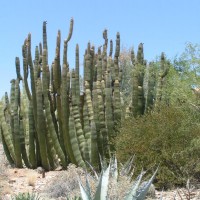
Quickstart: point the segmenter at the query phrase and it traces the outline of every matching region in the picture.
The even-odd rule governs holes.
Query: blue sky
[[[32,51],[34,55],[34,47],[42,41],[42,24],[46,19],[47,23],[48,44],[49,52],[49,63],[52,63],[55,53],[56,36],[59,28],[61,31],[62,41],[67,37],[71,17],[74,17],[74,30],[73,35],[68,47],[68,58],[71,69],[74,66],[75,46],[78,42],[80,50],[80,62],[83,63],[83,53],[89,41],[97,47],[103,43],[102,32],[105,28],[108,29],[108,38],[115,40],[116,34],[119,30],[121,38],[121,46],[129,47],[134,46],[135,50],[140,42],[144,42],[144,51],[145,57],[149,62],[162,52],[165,52],[168,58],[172,58],[177,54],[184,52],[185,42],[200,43],[200,0],[125,0],[121,1],[107,0],[96,1],[86,0],[83,1],[79,0],[31,0],[27,1],[23,0],[1,0],[0,3],[0,67],[1,71],[0,86],[0,97],[6,91],[10,91],[10,80],[16,77],[15,72],[15,56],[20,57],[21,65],[22,66],[21,46],[29,31],[32,35]]]

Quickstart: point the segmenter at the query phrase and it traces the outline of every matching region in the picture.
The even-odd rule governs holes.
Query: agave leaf
[[[102,157],[99,153],[100,162],[102,171],[106,171],[107,167],[107,164],[104,158],[103,160]]]
[[[142,171],[139,176],[138,176],[136,180],[133,184],[130,190],[126,196],[124,200],[137,200],[137,191],[138,189],[143,176],[145,173],[146,172]]]
[[[134,158],[136,156],[131,156],[128,160],[127,162],[126,160],[126,162],[123,166],[120,172],[120,175],[125,176],[123,175],[128,175],[129,174],[131,169],[132,169]]]
[[[163,189],[161,195],[160,200],[163,200]]]
[[[156,170],[154,173],[147,183],[148,184],[145,184],[143,188],[140,189],[137,193],[137,200],[144,200],[149,189],[155,177],[158,170],[158,166]]]
[[[96,180],[100,179],[99,178],[98,174],[96,172],[91,164],[87,161],[86,162],[89,166],[93,172],[95,176]]]
[[[110,172],[111,170],[111,175],[114,179],[116,182],[118,178],[118,174],[117,161],[116,156],[113,156],[111,162],[111,168]]]
[[[91,189],[90,184],[88,178],[88,174],[86,174],[86,191],[89,196],[90,198],[91,196]]]
[[[107,198],[108,185],[109,181],[110,165],[109,165],[107,169],[104,171],[102,170],[101,174],[97,188],[97,190],[95,194],[94,200],[106,200]]]
[[[81,190],[81,195],[83,200],[91,200],[91,198],[87,192],[82,185],[81,181],[79,179],[78,183],[79,181],[80,192]]]

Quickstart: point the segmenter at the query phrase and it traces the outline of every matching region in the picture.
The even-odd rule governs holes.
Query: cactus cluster
[[[4,103],[0,102],[0,122],[1,134],[5,152],[10,164],[20,168],[24,165],[30,168],[36,168],[41,165],[45,170],[54,170],[60,163],[65,169],[70,162],[86,169],[86,163],[91,163],[97,170],[100,165],[99,154],[103,158],[108,160],[115,151],[115,148],[111,141],[116,136],[117,132],[116,126],[120,124],[122,117],[122,106],[120,92],[120,86],[122,75],[122,71],[119,65],[120,45],[120,35],[118,32],[116,36],[115,52],[113,54],[113,41],[110,39],[110,49],[108,43],[107,29],[103,31],[104,44],[95,51],[95,47],[88,43],[84,56],[84,65],[83,86],[80,85],[79,62],[79,48],[78,44],[76,45],[75,56],[75,69],[70,70],[67,58],[68,43],[72,37],[73,27],[73,19],[71,19],[69,32],[67,38],[64,42],[63,58],[61,62],[61,32],[58,31],[56,42],[55,58],[50,65],[48,61],[47,31],[46,22],[43,23],[43,42],[36,46],[34,59],[32,58],[31,47],[31,34],[26,38],[22,46],[23,66],[23,77],[20,71],[20,61],[18,57],[16,59],[16,79],[11,80],[11,84],[10,99],[6,93]],[[144,78],[146,63],[144,59],[143,44],[139,45],[137,57],[132,50],[131,56],[133,68],[132,91],[132,102],[129,109],[134,117],[140,115],[144,114],[146,107],[154,100],[161,100],[163,79],[167,73],[166,65],[164,61],[164,56],[161,57],[162,68],[157,85],[159,89],[156,96],[148,95],[146,99],[144,93]],[[150,76],[149,87],[153,89],[155,80]],[[79,88],[84,88],[83,92]]]

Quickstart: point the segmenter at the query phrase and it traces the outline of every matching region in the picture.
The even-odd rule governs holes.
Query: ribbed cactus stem
[[[39,60],[39,49],[37,45],[35,49],[35,53],[34,68],[34,75],[35,83],[36,85],[36,81],[39,76],[40,78],[41,67],[40,69]]]
[[[28,119],[29,127],[29,151],[28,149],[29,153],[29,160],[30,164],[33,169],[37,167],[37,163],[35,149],[35,144],[36,134],[35,130],[36,128],[34,122],[33,110],[32,101],[30,101],[29,104],[28,116],[29,120]]]
[[[72,109],[75,125],[76,133],[79,144],[79,146],[82,156],[84,155],[85,141],[85,140],[81,124],[79,111],[77,101],[78,103],[79,95],[77,95],[76,90],[76,82],[75,75],[75,71],[73,68],[72,73],[72,82],[71,86],[72,94]]]
[[[67,44],[67,40],[64,40],[64,44],[63,53],[63,65],[66,65],[67,67],[67,49],[68,45]]]
[[[99,163],[98,157],[99,151],[98,153],[97,140],[97,129],[96,125],[98,126],[97,122],[96,124],[95,116],[98,113],[94,112],[95,108],[95,106],[93,104],[95,100],[94,98],[92,102],[92,100],[91,91],[89,87],[89,84],[86,80],[85,83],[85,94],[86,102],[85,102],[87,106],[89,121],[90,121],[91,135],[91,163],[96,167],[97,167]],[[89,142],[88,145],[90,146]]]
[[[75,60],[75,72],[76,86],[76,95],[79,96],[80,96],[80,88],[79,77],[80,79],[79,75],[80,77],[79,70],[79,46],[77,43],[76,47],[75,58],[76,62]],[[76,100],[78,100],[77,104],[79,105],[79,99]]]
[[[105,118],[106,124],[108,131],[109,142],[115,136],[114,131],[114,120],[113,111],[112,106],[113,108],[112,93],[111,80],[110,73],[106,73],[106,78],[105,76],[106,82],[105,87],[104,91],[105,89]],[[114,147],[112,144],[110,148],[112,153],[114,152]]]
[[[120,36],[119,31],[116,36],[116,44],[115,53],[115,57],[119,57],[120,51]]]
[[[85,102],[83,106],[83,129],[85,137],[85,143],[86,143],[84,151],[84,156],[85,160],[89,162],[90,164],[91,162],[91,131],[89,117],[87,105],[86,100],[85,101]]]
[[[137,60],[139,64],[143,64],[144,58],[143,47],[143,43],[140,43],[138,47],[137,58]]]
[[[136,117],[138,113],[138,89],[139,84],[138,81],[138,73],[136,68],[137,62],[136,63],[133,67],[133,71],[132,86],[132,112],[134,117]]]
[[[74,119],[72,115],[72,111],[69,113],[71,113],[69,119],[69,132],[71,145],[75,160],[76,160],[76,161],[75,165],[76,164],[81,167],[86,168],[86,166],[81,154],[79,147],[78,142],[76,135],[75,124]]]
[[[102,79],[102,58],[101,51],[100,47],[98,51],[97,64],[97,81],[101,81]]]
[[[42,85],[41,80],[42,79],[38,78],[37,83],[37,120],[37,135],[39,143],[40,153],[41,157],[42,165],[44,168],[44,169],[49,170],[50,168],[49,162],[48,159],[47,147],[46,138],[45,125],[46,125],[45,122],[43,107],[43,100]]]
[[[90,79],[92,78],[91,75],[91,67],[92,69],[91,63],[92,65],[92,60],[91,60],[92,58],[90,54],[90,43],[88,43],[87,51],[86,52],[85,59],[84,74],[84,81],[88,81],[89,83],[93,80]]]
[[[155,93],[156,77],[155,70],[153,66],[153,63],[149,63],[148,70],[148,82],[147,86],[148,88],[147,92],[146,101],[145,112],[146,112],[153,107],[154,102],[155,98]]]
[[[20,73],[20,62],[19,57],[16,57],[15,61],[16,69],[17,79],[22,80],[22,77]]]
[[[44,99],[45,113],[48,126],[49,132],[53,141],[54,147],[58,156],[61,160],[61,162],[64,168],[66,168],[67,164],[64,153],[62,149],[58,140],[57,134],[56,133],[55,128],[52,117],[50,107],[50,103],[48,97],[48,93],[49,91],[48,86],[47,75],[49,70],[47,65],[46,58],[47,60],[46,54],[47,52],[45,48],[43,51],[43,78],[42,76],[43,91]]]
[[[23,78],[25,89],[29,100],[31,100],[32,96],[31,98],[31,93],[29,88],[27,78],[28,80],[28,56],[27,51],[28,53],[27,48],[27,38],[24,42],[24,45],[22,47],[23,63],[23,76],[24,74]]]
[[[53,71],[53,85],[55,92],[56,93],[57,93],[60,87],[60,81],[61,79],[60,74],[59,70],[60,72],[59,57],[58,58],[59,52],[58,54],[59,50],[60,49],[56,48],[56,56],[54,60]]]
[[[62,70],[62,78],[61,93],[61,97],[62,115],[62,121],[63,135],[65,151],[67,154],[69,158],[72,163],[76,163],[73,152],[70,140],[69,129],[69,118],[70,110],[69,106],[70,106],[69,98],[70,82],[69,84],[70,78],[70,76],[66,64],[64,64]]]
[[[113,49],[113,42],[114,41],[110,40],[110,48],[109,57],[112,57]]]
[[[31,35],[29,32],[28,37],[27,43],[28,47],[28,64],[30,68],[30,75],[31,83],[32,99],[34,111],[33,114],[34,112],[34,118],[36,124],[37,122],[37,116],[36,112],[37,108],[36,91],[36,87],[35,83],[36,83],[34,75],[34,71],[32,58],[31,51]]]
[[[47,50],[48,50],[47,41],[47,30],[46,29],[47,21],[44,21],[43,24],[43,48]]]
[[[133,66],[135,66],[135,62],[136,62],[134,50],[132,47],[131,52],[131,61]]]
[[[92,93],[93,95],[93,108],[95,112],[94,113],[94,119],[96,127],[96,132],[97,140],[98,150],[100,155],[103,155],[103,138],[102,134],[100,130],[101,130],[101,127],[99,117],[99,112],[98,99],[97,86],[97,82],[99,81],[95,82],[94,81],[94,85]]]
[[[160,66],[160,70],[158,76],[156,91],[155,107],[157,107],[158,103],[161,101],[162,97],[162,90],[164,83],[165,78],[169,71],[170,63],[167,61],[166,61],[164,53],[162,53],[161,56]]]
[[[15,84],[15,94],[14,111],[14,142],[15,156],[16,154],[15,161],[16,161],[15,163],[17,167],[21,168],[23,167],[21,154],[20,137],[20,130],[19,117],[18,112],[19,114],[19,102],[20,104],[19,100],[20,96],[19,97],[20,93],[19,86],[19,81],[20,80],[16,79]]]

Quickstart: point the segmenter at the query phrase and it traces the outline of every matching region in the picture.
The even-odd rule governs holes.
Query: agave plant
[[[85,188],[80,180],[79,179],[79,184],[82,197],[83,200],[105,200],[109,199],[108,197],[109,179],[110,175],[117,183],[118,175],[119,174],[129,174],[131,170],[133,161],[133,156],[122,168],[118,174],[117,164],[117,160],[116,158],[112,159],[108,167],[106,168],[105,168],[105,164],[102,163],[104,166],[102,166],[102,171],[99,177],[98,178],[98,185],[97,187],[94,195],[91,194],[91,189],[89,181],[87,175],[86,176],[86,184]],[[133,181],[130,188],[126,193],[125,197],[122,199],[127,200],[144,200],[152,183],[155,177],[158,170],[158,168],[157,168],[151,178],[143,184],[141,184],[142,178],[145,173],[146,172],[142,171],[135,181]]]
[[[32,193],[20,193],[18,194],[13,197],[12,196],[12,200],[42,200],[42,198],[40,198],[38,194]]]

